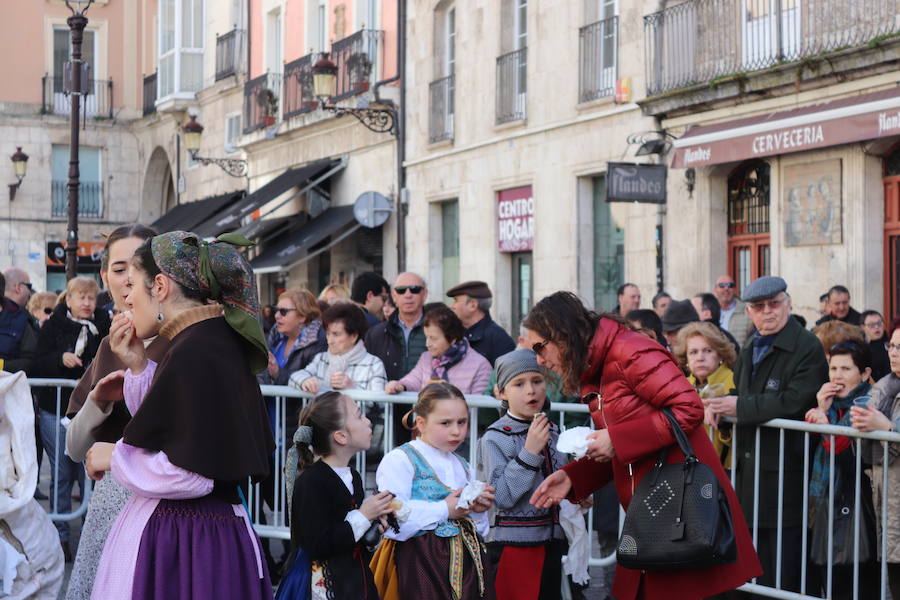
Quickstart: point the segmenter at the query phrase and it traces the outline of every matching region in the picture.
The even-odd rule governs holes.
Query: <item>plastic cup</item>
[[[872,400],[869,395],[862,395],[853,399],[852,405],[858,407],[867,409],[872,408],[871,404]]]

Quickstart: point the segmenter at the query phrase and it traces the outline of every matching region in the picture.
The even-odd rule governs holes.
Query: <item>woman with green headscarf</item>
[[[266,477],[274,444],[255,373],[266,366],[268,354],[259,322],[256,283],[247,261],[233,244],[246,245],[246,239],[225,237],[208,244],[189,232],[172,232],[152,238],[137,249],[128,272],[132,288],[126,300],[129,310],[115,317],[110,333],[110,346],[129,370],[111,374],[97,384],[94,393],[125,401],[133,417],[116,444],[96,443],[87,454],[87,469],[94,480],[110,475],[133,493],[108,536],[91,596],[101,600],[204,598],[252,600],[272,598],[272,590],[261,548],[241,503],[239,485],[249,478],[258,481]],[[157,335],[170,339],[170,350],[158,365],[146,357],[142,340]]]

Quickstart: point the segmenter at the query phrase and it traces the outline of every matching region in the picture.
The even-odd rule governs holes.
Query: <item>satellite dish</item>
[[[362,225],[368,228],[375,228],[384,224],[394,210],[391,206],[390,200],[381,193],[370,191],[362,194],[358,197],[354,205],[354,215],[357,221]]]

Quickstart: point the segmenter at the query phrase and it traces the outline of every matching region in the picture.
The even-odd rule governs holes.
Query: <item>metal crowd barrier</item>
[[[832,562],[835,482],[835,436],[851,437],[856,467],[854,492],[853,599],[859,600],[859,548],[862,461],[861,448],[863,440],[874,440],[881,445],[882,464],[889,464],[889,443],[900,444],[900,433],[892,432],[863,433],[848,427],[809,424],[801,421],[774,419],[755,428],[754,438],[749,441],[756,448],[754,466],[754,507],[751,513],[745,514],[755,546],[759,537],[760,456],[761,432],[763,428],[779,430],[779,444],[776,570],[774,587],[759,585],[755,579],[739,589],[763,596],[791,600],[824,600],[832,596],[833,574]],[[289,540],[287,491],[284,482],[284,462],[291,440],[287,439],[288,399],[294,399],[295,409],[304,406],[313,395],[285,386],[262,385],[263,396],[274,403],[274,420],[276,443],[272,476],[269,481],[248,486],[247,503],[255,529],[261,537]],[[801,572],[799,593],[782,588],[782,538],[785,444],[785,431],[795,431],[803,433],[803,484]],[[807,591],[809,525],[809,479],[811,460],[810,435],[819,435],[830,440],[828,496],[828,565],[825,570],[825,597]],[[359,403],[370,418],[375,417],[373,428],[381,427],[379,447],[356,455],[356,468],[362,476],[367,492],[374,491],[374,477],[368,468],[369,456],[381,457],[394,449],[394,410],[407,411],[416,400],[416,393],[388,394],[347,389],[346,394]],[[475,467],[477,460],[479,410],[487,410],[496,415],[500,403],[492,397],[471,395],[466,397],[470,410],[468,461]],[[553,402],[548,415],[557,422],[562,430],[575,425],[590,425],[587,405]],[[51,497],[51,518],[56,521],[76,519],[84,515],[89,501],[91,485],[87,482],[81,504],[77,510],[66,514],[56,513],[55,492]],[[887,530],[889,497],[888,468],[883,468],[881,511],[877,516],[881,531]],[[52,386],[57,388],[57,414],[62,414],[61,387],[74,387],[75,381],[54,379],[30,379],[31,387]],[[887,598],[887,536],[880,534],[880,598]],[[615,563],[615,554],[607,556],[590,556],[589,566],[607,566]],[[734,427],[732,438],[732,456],[736,458],[745,441],[738,439],[738,432]],[[593,511],[588,511],[588,533],[592,531]],[[731,470],[731,485],[737,481],[737,470]],[[63,449],[66,441],[62,438],[56,446]],[[262,485],[272,486],[268,495]],[[620,525],[625,515],[620,509]]]

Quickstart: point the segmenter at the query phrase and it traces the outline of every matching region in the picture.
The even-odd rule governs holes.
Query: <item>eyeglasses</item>
[[[544,341],[536,343],[532,345],[532,349],[537,356],[541,356],[542,352],[545,348],[550,342],[552,340],[544,340]]]
[[[867,328],[874,328],[883,327],[884,323],[880,320],[876,322],[864,323],[864,325],[863,326]]]
[[[33,286],[31,282],[19,282],[20,285],[24,285],[25,286],[32,292],[34,291]]]
[[[844,350],[855,351],[859,351],[860,347],[857,343],[849,341],[843,341],[835,344],[830,348],[829,354],[833,354],[837,351]]]
[[[54,309],[51,307],[45,307],[42,309],[44,314],[49,315],[51,315],[52,314]]]
[[[721,283],[717,283],[717,287],[722,289],[729,288],[735,288],[736,283],[732,282],[725,282]]]
[[[405,295],[407,291],[408,291],[415,295],[419,294],[424,290],[424,286],[413,285],[415,286],[395,286],[394,291],[399,295]]]
[[[297,311],[297,309],[293,308],[287,308],[279,307],[274,309],[274,312],[284,317],[285,316],[292,312]]]
[[[785,301],[787,297],[782,297],[778,299],[770,299],[749,303],[749,308],[755,312],[762,312],[767,307],[771,310],[777,310]]]

